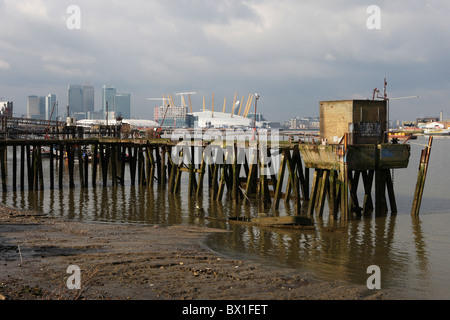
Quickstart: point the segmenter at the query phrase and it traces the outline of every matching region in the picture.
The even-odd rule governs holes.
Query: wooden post
[[[2,187],[2,191],[5,192],[7,191],[6,176],[6,153],[5,151],[6,147],[1,147],[0,149],[0,153],[1,171]]]
[[[126,156],[126,147],[124,146],[119,146],[118,148],[120,151],[120,162],[119,160],[120,168],[120,185],[123,186],[125,185],[125,174]]]
[[[38,155],[37,162],[38,177],[39,183],[39,190],[44,190],[44,183],[43,174],[42,155],[42,150],[40,145],[37,150]]]
[[[339,173],[340,195],[340,199],[341,219],[344,220],[348,220],[349,218],[348,193],[348,177],[347,166],[343,163],[342,162],[341,167]]]
[[[258,150],[254,150],[253,149],[251,162],[249,166],[249,171],[247,179],[246,189],[245,194],[247,199],[253,194],[255,193],[256,180],[257,176],[258,164]]]
[[[59,174],[58,179],[59,177],[59,183],[58,187],[61,191],[63,188],[63,180],[64,162],[64,144],[60,144],[59,147]]]
[[[138,181],[138,185],[141,186],[143,185],[143,166],[142,155],[142,151],[140,147],[139,147],[135,150],[137,150],[137,165]]]
[[[142,147],[140,147],[139,150],[140,169],[140,185],[145,187],[147,179],[146,178],[145,157],[144,151]]]
[[[98,162],[98,145],[97,142],[94,146],[93,157],[92,176],[92,187],[96,187],[97,170]]]
[[[216,198],[218,191],[219,188],[217,180],[218,178],[219,164],[215,163],[211,165],[213,166],[212,173],[212,181],[211,196],[214,200]]]
[[[89,162],[89,158],[87,152],[87,147],[85,147],[86,151],[84,154],[84,187],[87,188],[88,186],[88,174]]]
[[[261,148],[260,153],[260,167],[259,165],[260,170],[260,174],[259,195],[263,210],[264,209],[266,209],[271,202],[271,200],[268,185],[268,179],[266,174],[269,169],[267,167],[267,147],[266,145]]]
[[[155,161],[153,155],[153,148],[150,146],[148,146],[147,149],[147,156],[150,162],[150,169],[148,181],[148,185],[149,187],[153,187],[154,179],[155,165]]]
[[[16,145],[13,145],[13,191],[16,191],[17,189],[17,149]]]
[[[24,191],[25,178],[25,174],[24,170],[25,166],[25,146],[23,145],[21,145],[21,157],[20,174],[20,190],[23,191]]]
[[[364,194],[363,207],[363,214],[365,215],[369,214],[373,211],[374,207],[373,206],[373,202],[371,192],[373,183],[374,175],[374,170],[368,170],[368,172],[364,171],[363,170],[362,173],[364,188],[365,196]]]
[[[160,147],[158,146],[156,146],[156,151],[155,156],[156,160],[157,178],[158,186],[161,186],[162,177],[161,160],[161,156]]]
[[[225,188],[226,182],[226,174],[227,164],[228,152],[227,150],[224,157],[224,161],[221,167],[222,172],[218,187],[217,196],[216,200],[220,201],[221,199],[222,201],[223,193]]]
[[[289,150],[282,150],[282,153],[280,161],[280,165],[279,169],[278,174],[277,184],[275,188],[274,201],[274,209],[278,211],[281,196],[281,192],[283,185],[284,178],[287,159],[286,158],[286,152],[289,152]]]
[[[350,205],[350,210],[355,213],[359,216],[361,212],[357,195],[357,191],[359,182],[360,175],[360,171],[355,171],[354,174],[350,171],[349,174],[349,187],[351,204]]]
[[[380,168],[380,150],[377,146],[376,150],[376,154],[375,159],[376,159],[375,180],[375,216],[386,214],[386,198],[385,196],[386,192],[386,188],[384,170]]]
[[[84,165],[82,153],[82,147],[79,143],[77,146],[77,152],[78,162],[79,172],[80,188],[84,188],[85,187],[84,180]]]
[[[33,175],[32,168],[31,153],[31,149],[29,144],[27,144],[26,149],[27,167],[28,188],[28,190],[33,190]]]
[[[189,180],[188,191],[189,195],[194,195],[194,192],[195,194],[197,188],[197,184],[195,176],[195,164],[194,157],[195,147],[191,145],[189,159],[189,165],[188,163],[189,169]]]
[[[334,169],[330,171],[329,181],[329,185],[327,189],[328,204],[329,208],[329,212],[330,216],[336,217],[335,216],[337,212],[337,208],[336,193],[337,195],[336,189],[337,191],[336,184],[336,172]]]
[[[394,190],[392,178],[389,169],[385,169],[386,183],[386,185],[388,193],[389,200],[391,208],[391,214],[393,214],[397,213],[397,208]]]
[[[200,168],[199,179],[197,187],[196,196],[198,198],[201,196],[203,188],[203,181],[206,170],[206,164],[204,154],[204,150],[203,148],[202,157],[202,162]]]
[[[54,145],[52,144],[49,145],[50,151],[50,190],[53,190],[54,188],[54,156],[53,151]]]
[[[175,182],[177,171],[177,166],[173,161],[172,156],[170,151],[168,154],[168,163],[172,164],[171,165],[171,170],[169,175],[168,188],[168,192],[174,194],[175,192]]]
[[[181,175],[182,171],[181,168],[181,164],[177,165],[173,165],[175,166],[171,169],[174,171],[176,171],[175,179],[175,183],[173,191],[173,193],[178,194],[180,191]]]
[[[100,162],[102,169],[102,174],[103,186],[106,187],[107,185],[107,175],[108,171],[109,155],[109,146],[104,144],[103,143],[100,147],[99,152],[100,150]]]
[[[161,185],[164,189],[166,185],[166,151],[165,146],[162,146],[161,149]]]
[[[39,187],[38,180],[38,160],[39,154],[38,147],[40,150],[40,147],[36,145],[34,145],[33,150],[33,155],[32,159],[33,167],[33,180],[34,190],[38,190],[38,185]]]
[[[429,137],[428,145],[422,150],[421,155],[416,186],[411,213],[414,217],[419,215],[420,207],[423,194],[423,191],[425,183],[431,149],[432,144],[433,136]]]
[[[66,145],[68,157],[69,176],[69,186],[70,188],[74,188],[75,187],[74,180],[74,145],[70,144]]]
[[[152,182],[151,171],[151,167],[148,150],[149,146],[147,145],[145,148],[145,153],[144,153],[146,172],[146,177],[145,177],[148,188]],[[170,151],[169,154],[170,156]]]
[[[323,170],[319,188],[318,191],[318,212],[319,216],[322,216],[323,214],[325,200],[327,193],[327,191],[329,184],[330,170]]]
[[[130,147],[128,148],[129,156],[129,161],[130,175],[131,185],[133,186],[135,185],[136,167],[136,158],[137,152],[135,147],[134,149],[134,153],[132,147]]]
[[[319,184],[321,180],[323,170],[321,169],[315,169],[313,178],[313,182],[311,190],[310,198],[308,204],[307,214],[310,215],[314,214],[314,210],[316,203],[317,196],[318,194]]]
[[[239,171],[240,167],[237,160],[238,158],[238,150],[236,142],[235,144],[234,142],[233,153],[232,175],[232,201],[233,199],[236,203],[238,202],[240,197],[239,194],[240,185],[239,180]]]
[[[292,159],[297,170],[303,198],[304,202],[309,200],[309,169],[305,167],[305,173],[303,173],[303,169],[300,151],[299,152],[298,146],[296,146],[293,152]]]

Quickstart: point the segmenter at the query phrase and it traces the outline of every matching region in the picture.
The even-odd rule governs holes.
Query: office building
[[[82,107],[82,89],[81,85],[73,84],[68,86],[68,99],[69,115],[67,116],[71,116],[74,112],[75,113],[83,112]]]
[[[11,101],[0,101],[0,115],[5,116],[12,117],[13,115],[13,102]]]
[[[27,108],[27,117],[29,118],[36,119],[45,120],[45,97],[33,95],[29,96],[28,95]]]
[[[95,94],[94,87],[88,83],[87,83],[82,86],[82,112],[88,113],[89,112],[93,112],[94,110],[95,99],[94,101]]]
[[[48,94],[45,98],[45,120],[51,120],[55,121],[57,119],[57,115],[58,111],[57,108],[57,104],[56,95],[54,94]]]
[[[108,86],[104,85],[102,89],[102,111],[105,116],[107,112],[114,112],[115,110],[115,104],[116,88],[113,86]]]
[[[163,106],[156,106],[154,109],[154,120],[164,127],[169,127],[178,128],[188,126],[187,108],[184,106],[171,106],[167,107]]]
[[[125,119],[130,119],[130,94],[128,93],[116,93],[115,98],[115,111],[116,117],[121,116]]]
[[[70,116],[76,114],[84,119],[88,113],[94,111],[95,97],[94,93],[95,93],[94,87],[88,83],[83,85],[73,84],[68,86],[68,103]]]

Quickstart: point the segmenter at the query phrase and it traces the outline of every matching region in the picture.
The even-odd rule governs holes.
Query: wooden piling
[[[84,166],[82,152],[82,147],[81,145],[77,145],[76,148],[77,148],[78,166],[79,170],[79,174],[80,188],[84,188],[85,187],[84,180]]]
[[[42,154],[42,150],[40,146],[38,146],[37,151],[38,155],[37,162],[37,166],[39,185],[39,190],[42,191],[44,190],[44,182],[43,173]]]
[[[50,148],[50,161],[49,165],[50,171],[50,190],[53,190],[54,188],[54,157],[53,148],[54,148],[53,144],[50,144],[49,148]]]
[[[418,216],[419,214],[423,193],[426,177],[429,161],[432,146],[433,136],[429,137],[428,145],[422,150],[420,160],[417,179],[413,202],[411,213],[412,216]]]
[[[0,157],[1,173],[2,187],[2,191],[5,192],[7,191],[6,174],[6,153],[5,151],[6,147],[1,147],[0,150]]]
[[[202,160],[199,172],[199,177],[197,186],[196,195],[197,198],[201,197],[203,189],[203,182],[206,169],[207,166],[205,161],[204,152],[202,152]]]
[[[128,160],[129,158],[130,179],[131,185],[133,186],[135,185],[136,169],[136,164],[137,148],[135,148],[129,147],[128,150],[129,155]],[[134,153],[133,151],[134,149]]]
[[[49,145],[52,152],[54,146],[59,147],[59,188],[63,189],[64,157],[64,148],[67,152],[67,163],[69,170],[70,188],[74,188],[77,181],[82,189],[88,187],[89,174],[92,174],[92,187],[96,186],[97,170],[101,173],[104,187],[108,182],[110,173],[113,186],[125,183],[125,162],[127,149],[129,153],[130,181],[133,186],[137,177],[138,186],[152,188],[155,179],[161,187],[166,187],[166,175],[168,183],[168,192],[172,194],[179,193],[181,188],[181,176],[183,172],[189,173],[187,187],[189,195],[198,198],[202,195],[204,177],[208,170],[208,190],[212,199],[220,202],[225,194],[229,199],[237,203],[243,198],[250,202],[252,197],[266,210],[270,206],[276,212],[283,196],[288,207],[290,201],[294,201],[296,214],[300,214],[303,206],[307,205],[307,213],[322,216],[326,200],[328,199],[329,213],[334,217],[340,209],[343,221],[350,218],[350,212],[369,214],[374,208],[371,192],[375,181],[375,204],[379,211],[387,211],[386,190],[392,213],[397,212],[393,183],[390,170],[378,163],[369,170],[353,170],[354,156],[347,166],[346,156],[347,148],[335,149],[339,161],[331,165],[320,163],[317,169],[307,157],[303,166],[303,150],[301,145],[282,146],[278,151],[281,156],[277,174],[273,165],[270,152],[265,145],[250,149],[252,160],[244,156],[244,163],[240,157],[246,148],[235,143],[226,147],[217,146],[216,163],[207,163],[204,146],[187,144],[184,152],[190,151],[190,155],[180,155],[185,163],[178,164],[173,162],[171,152],[173,145],[169,142],[115,141],[110,139],[100,140],[75,139],[68,141],[55,139],[46,143],[40,141],[13,143],[7,142],[2,145],[1,157],[6,158],[5,148],[11,146],[13,151],[12,187],[15,192],[17,185],[17,147],[21,145],[20,180],[21,191],[25,185],[25,164],[27,168],[29,190],[44,190],[41,147]],[[357,191],[360,176],[364,185],[364,200],[360,209]],[[54,189],[54,156],[50,154],[50,189]],[[6,161],[0,165],[3,190],[7,190],[6,181]],[[82,148],[90,145],[93,150],[93,161],[89,162]],[[78,172],[74,178],[74,157],[79,159]],[[315,169],[311,187],[309,183],[309,168]],[[421,191],[416,191],[416,202],[420,201]],[[378,146],[376,156],[378,160],[380,150],[386,146]],[[423,184],[424,179],[420,179],[417,189]],[[331,151],[326,147],[319,147],[326,152]],[[201,156],[201,164],[194,161]],[[421,178],[424,176],[421,163]],[[32,145],[34,152],[29,152]]]
[[[67,156],[69,172],[69,188],[73,188],[75,187],[74,178],[74,152],[75,154],[74,145],[72,144],[67,144],[66,146],[67,152]]]
[[[61,191],[63,188],[63,180],[64,162],[64,155],[65,145],[61,143],[59,146],[59,174],[58,179],[59,177],[59,183],[58,187]]]
[[[17,146],[15,145],[13,145],[13,191],[16,191],[17,189]]]
[[[20,191],[24,191],[25,183],[25,146],[23,145],[21,145],[21,149],[20,172]]]
[[[310,198],[308,204],[307,214],[311,216],[314,212],[316,201],[318,194],[319,186],[322,175],[323,170],[321,169],[315,169],[313,177],[313,180],[311,190]]]
[[[280,164],[278,172],[278,175],[277,184],[275,188],[274,199],[274,210],[278,210],[281,196],[281,191],[283,186],[285,171],[287,161],[286,156],[286,152],[289,152],[289,150],[283,150],[281,155]]]
[[[94,146],[93,151],[93,156],[92,154],[93,159],[92,174],[92,187],[96,187],[97,172],[98,164],[99,150],[97,142]]]

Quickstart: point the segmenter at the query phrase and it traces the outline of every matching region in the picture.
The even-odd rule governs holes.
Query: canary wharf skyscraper
[[[106,115],[107,110],[106,105],[107,102],[108,104],[108,112],[115,112],[115,103],[116,89],[114,86],[110,86],[104,85],[102,89],[102,110],[105,115]]]
[[[130,93],[116,93],[115,100],[115,110],[116,116],[121,116],[125,119],[130,119]]]
[[[70,115],[73,115],[75,113],[86,113],[94,111],[94,87],[88,83],[87,83],[83,85],[73,84],[68,86],[68,102]]]
[[[82,89],[81,85],[73,84],[68,86],[68,101],[69,111],[70,115],[67,116],[69,116],[75,113],[83,112],[82,107]]]
[[[86,113],[94,111],[94,87],[89,83],[85,83],[82,87],[82,111]]]

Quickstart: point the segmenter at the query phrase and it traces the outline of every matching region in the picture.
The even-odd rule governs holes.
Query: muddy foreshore
[[[0,300],[70,300],[77,299],[100,300],[120,299],[147,300],[180,300],[189,299],[212,300],[264,300],[335,299],[344,300],[389,299],[388,292],[374,291],[341,282],[323,282],[310,279],[297,270],[278,270],[251,261],[237,260],[220,255],[206,248],[202,242],[208,234],[215,232],[227,232],[223,230],[181,225],[166,227],[147,225],[134,225],[76,222],[50,217],[34,212],[22,211],[0,206]],[[67,267],[75,265],[81,269],[81,289],[67,289],[67,278],[72,275],[67,272]]]

